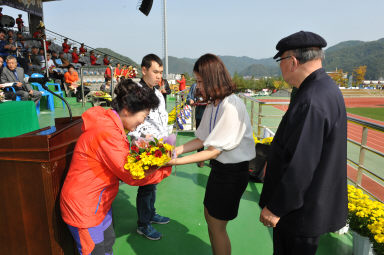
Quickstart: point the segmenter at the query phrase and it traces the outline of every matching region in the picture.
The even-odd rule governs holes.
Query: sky
[[[328,46],[332,46],[340,42],[350,40],[373,41],[384,37],[384,17],[382,13],[384,6],[384,0],[325,0],[321,1],[303,0],[276,0],[272,1],[240,0],[235,1],[221,0],[167,0],[167,16],[168,56],[197,58],[206,53],[213,53],[218,55],[239,56],[246,56],[258,59],[271,57],[276,53],[275,46],[280,39],[301,30],[318,33],[326,39]],[[111,49],[140,63],[143,56],[149,53],[154,53],[163,58],[163,21],[162,17],[163,7],[163,0],[154,0],[151,12],[147,17],[138,10],[138,0],[62,0],[44,3],[43,7],[45,27],[48,29],[95,48],[99,47]],[[8,7],[4,7],[3,13],[15,17],[21,12],[26,19],[25,13]]]

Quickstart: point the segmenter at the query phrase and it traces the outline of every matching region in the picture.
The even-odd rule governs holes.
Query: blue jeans
[[[156,198],[156,184],[149,184],[151,185],[139,186],[136,200],[136,204],[138,216],[138,222],[137,222],[139,227],[144,227],[149,225],[152,218],[155,215],[156,211],[154,206]]]

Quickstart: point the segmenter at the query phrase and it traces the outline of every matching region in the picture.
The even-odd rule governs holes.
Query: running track
[[[345,103],[347,108],[352,107],[384,107],[384,97],[359,97],[357,98],[345,98]],[[377,131],[368,129],[367,146],[376,150],[384,154],[384,133]],[[367,176],[363,174],[362,186],[377,197],[383,201],[384,201],[384,187]],[[348,122],[348,138],[357,142],[361,143],[362,131],[362,127],[356,124]],[[384,125],[384,122],[348,113],[348,116],[372,122],[377,124]],[[348,177],[355,181],[357,176],[357,170],[349,165],[347,166]],[[278,102],[285,102],[290,101],[285,99],[263,99],[259,101],[269,102],[267,101]],[[273,106],[281,110],[285,111],[288,109],[288,105],[277,105]]]

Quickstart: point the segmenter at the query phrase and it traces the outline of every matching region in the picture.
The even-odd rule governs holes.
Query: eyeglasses
[[[277,59],[276,62],[279,62],[285,59],[292,57],[290,54],[289,56],[288,56],[281,58]]]

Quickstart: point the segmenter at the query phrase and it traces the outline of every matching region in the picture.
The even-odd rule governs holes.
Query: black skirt
[[[210,173],[206,187],[204,202],[204,206],[207,208],[209,214],[214,218],[228,221],[237,217],[240,200],[247,186],[249,178],[249,161],[239,162],[241,163],[225,164],[215,160],[211,160],[212,169]]]

